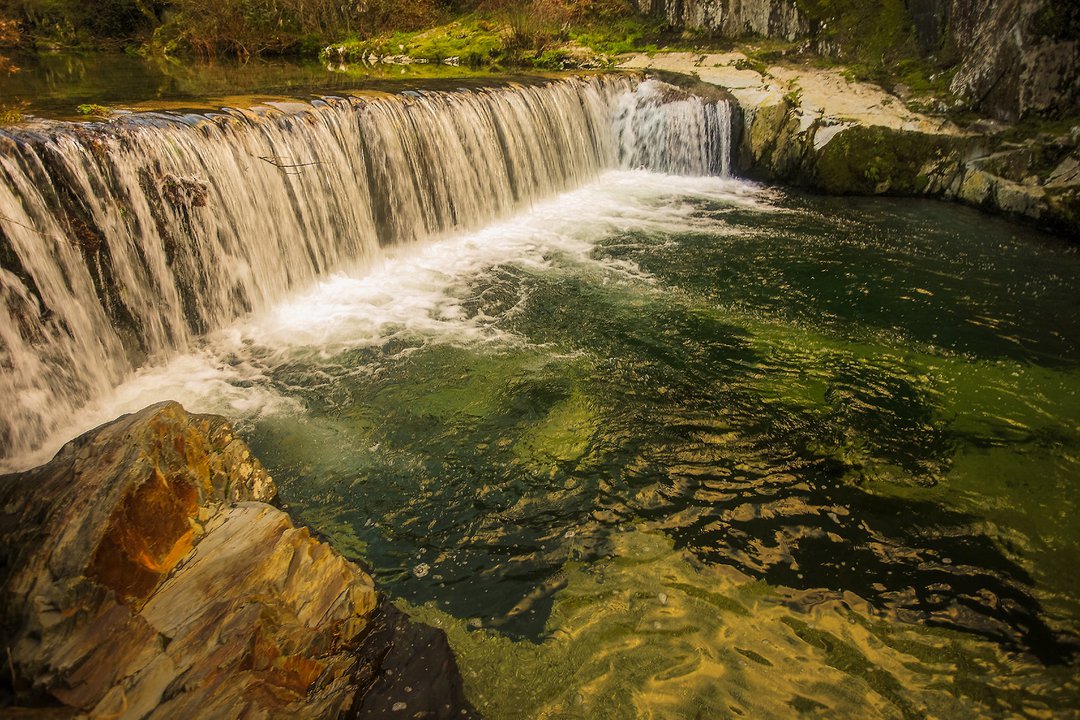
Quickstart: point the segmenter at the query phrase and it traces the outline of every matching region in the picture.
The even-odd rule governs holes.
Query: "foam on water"
[[[166,399],[180,401],[189,411],[218,413],[242,422],[271,414],[304,412],[300,403],[276,390],[267,380],[270,370],[303,356],[329,359],[349,349],[382,346],[395,339],[460,344],[522,342],[495,324],[497,319],[463,312],[472,280],[489,268],[504,263],[536,268],[550,267],[556,255],[564,262],[596,263],[627,277],[644,278],[648,275],[631,263],[614,259],[594,260],[591,256],[596,241],[615,231],[660,229],[692,230],[703,223],[683,200],[694,197],[770,212],[767,189],[740,180],[717,177],[676,177],[647,171],[609,171],[594,183],[537,204],[526,212],[474,232],[460,233],[431,243],[382,249],[370,264],[349,273],[336,273],[264,310],[208,335],[198,348],[161,364],[147,366],[69,415],[38,448],[15,455],[0,464],[4,470],[24,469],[46,461],[69,438],[120,415]]]
[[[691,174],[727,167],[716,139],[730,134],[730,107],[695,97],[664,103],[656,82],[625,76],[596,76],[457,92],[411,92],[398,96],[335,98],[202,116],[139,115],[108,125],[59,125],[42,130],[0,131],[0,368],[0,393],[9,400],[0,411],[0,457],[31,452],[85,404],[96,400],[139,367],[196,348],[203,337],[252,312],[260,312],[335,272],[349,272],[379,262],[385,248],[427,242],[479,228],[594,180],[606,170],[622,166]],[[629,115],[617,109],[639,94],[643,98]]]

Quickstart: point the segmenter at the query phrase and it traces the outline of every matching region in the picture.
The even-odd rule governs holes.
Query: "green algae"
[[[558,464],[573,463],[582,459],[590,449],[590,445],[600,423],[598,415],[590,405],[588,398],[578,389],[574,389],[568,398],[551,407],[541,420],[527,429],[513,445],[514,453],[526,466],[553,471]]]

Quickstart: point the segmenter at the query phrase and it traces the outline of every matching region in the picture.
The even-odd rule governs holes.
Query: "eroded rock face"
[[[663,16],[672,26],[712,30],[731,37],[753,34],[793,40],[809,32],[809,24],[794,0],[633,0],[641,12]]]
[[[365,709],[409,701],[383,676],[401,678],[427,692],[411,704],[420,718],[469,715],[452,655],[440,631],[413,625],[378,597],[370,576],[266,503],[276,494],[272,479],[222,418],[189,415],[176,403],[163,403],[122,418],[72,441],[48,464],[25,473],[0,477],[0,625],[11,668],[0,682],[0,703],[116,718],[367,717]]]
[[[1011,120],[1035,113],[1058,115],[1080,111],[1080,6],[1070,0],[952,0],[949,10],[948,39],[962,59],[952,84],[953,91],[969,99],[976,107],[1001,119]]]

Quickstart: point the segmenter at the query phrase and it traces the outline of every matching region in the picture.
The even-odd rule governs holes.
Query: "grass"
[[[468,16],[442,26],[415,32],[393,32],[366,39],[352,38],[325,48],[322,52],[322,58],[350,62],[360,62],[372,57],[379,59],[402,56],[415,60],[437,63],[455,59],[461,64],[471,66],[499,65],[507,59],[509,30],[481,17]]]

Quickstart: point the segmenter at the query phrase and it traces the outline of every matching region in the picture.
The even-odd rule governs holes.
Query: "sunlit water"
[[[617,171],[484,229],[386,252],[363,271],[335,276],[207,339],[198,351],[144,371],[74,419],[73,431],[163,398],[233,418],[275,477],[288,510],[373,571],[380,585],[418,618],[447,628],[463,670],[470,699],[488,717],[894,717],[1069,716],[1080,704],[1075,650],[1080,623],[1080,524],[1076,509],[1080,461],[1080,261],[1075,248],[956,207],[922,202],[806,198],[738,181]]]

